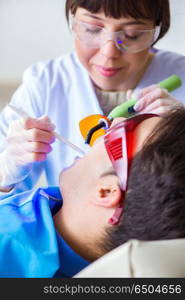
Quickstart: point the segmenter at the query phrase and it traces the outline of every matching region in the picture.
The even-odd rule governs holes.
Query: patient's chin
[[[61,172],[60,175],[61,177],[61,173],[62,174],[64,173],[73,167],[80,158],[81,160],[81,157],[75,156],[77,157],[73,157],[75,158],[70,162],[69,163]]]
[[[67,176],[68,178],[68,174],[76,164],[77,162],[80,158],[81,157],[76,156],[69,164],[69,165],[64,168],[61,172],[59,178],[59,184],[61,191],[65,185],[66,179]],[[71,181],[69,180],[68,180],[69,182]]]

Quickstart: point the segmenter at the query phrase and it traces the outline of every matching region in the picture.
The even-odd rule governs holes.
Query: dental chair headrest
[[[77,278],[115,278],[148,278],[181,278],[185,277],[185,239],[176,239],[174,240],[150,241],[129,240],[130,241],[118,247],[94,262],[75,276]]]

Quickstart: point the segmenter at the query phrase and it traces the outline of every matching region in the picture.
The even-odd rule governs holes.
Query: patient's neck
[[[96,239],[92,237],[90,230],[88,230],[87,226],[83,226],[83,231],[80,226],[79,226],[78,230],[76,224],[73,225],[75,226],[69,226],[69,222],[65,222],[65,218],[63,218],[62,213],[62,207],[53,217],[53,219],[56,231],[57,231],[71,248],[79,255],[88,261],[92,262],[93,261],[102,256],[105,253],[101,253],[97,244]]]

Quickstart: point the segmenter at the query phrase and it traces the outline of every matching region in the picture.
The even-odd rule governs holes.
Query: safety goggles
[[[156,26],[154,29],[144,30],[135,30],[129,29],[116,32],[110,32],[106,29],[96,25],[90,24],[85,23],[76,19],[76,18],[72,16],[70,21],[71,23],[71,27],[77,39],[84,43],[87,47],[94,48],[100,48],[109,41],[114,41],[117,48],[121,51],[126,51],[132,53],[136,53],[148,48],[156,41],[159,36],[160,30],[160,26]]]
[[[158,115],[153,114],[143,114],[141,115],[137,115],[131,118],[125,120],[119,123],[111,128],[107,130],[106,134],[104,136],[104,141],[107,152],[112,163],[114,169],[119,179],[120,187],[124,193],[127,189],[128,179],[128,175],[135,148],[135,141],[134,130],[138,124],[147,119]],[[113,216],[109,219],[108,223],[112,225],[118,224],[121,216],[123,212],[123,201],[121,201],[119,205],[115,210]]]

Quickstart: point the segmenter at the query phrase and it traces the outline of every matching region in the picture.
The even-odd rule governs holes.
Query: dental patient
[[[152,240],[172,239],[185,237],[185,188],[184,184],[185,172],[185,108],[180,108],[169,113],[163,119],[151,114],[138,115],[113,125],[83,158],[76,160],[72,166],[61,173],[59,181],[59,187],[42,188],[21,193],[16,195],[12,192],[0,198],[0,277],[72,277],[90,263],[120,245],[131,239]]]

